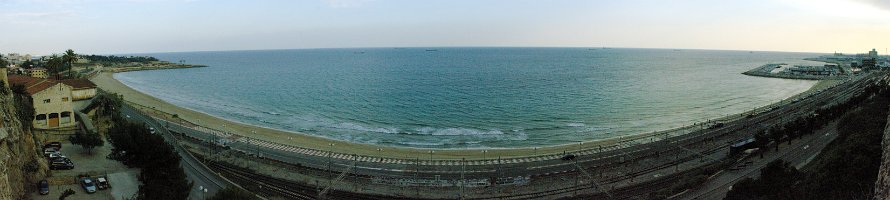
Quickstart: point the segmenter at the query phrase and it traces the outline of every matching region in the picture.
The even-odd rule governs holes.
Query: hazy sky
[[[876,47],[883,55],[885,48],[890,47],[890,0],[632,0],[610,1],[578,0],[242,0],[0,0],[0,53],[19,52],[39,55],[71,49],[84,53],[120,53],[268,49],[366,47],[464,46],[516,46],[682,48],[826,52],[863,52]]]

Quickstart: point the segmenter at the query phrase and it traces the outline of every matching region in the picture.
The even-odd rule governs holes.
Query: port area
[[[776,63],[772,64],[766,64],[751,70],[741,73],[746,75],[753,76],[777,78],[815,80],[838,80],[847,79],[849,74],[848,71],[843,69],[840,65],[833,63],[827,63],[821,66],[815,65],[791,65],[784,63]]]

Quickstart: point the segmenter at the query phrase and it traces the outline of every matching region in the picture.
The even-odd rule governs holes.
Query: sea
[[[768,63],[819,65],[823,63],[802,60],[822,54],[777,52],[667,49],[591,48],[359,48],[157,53],[138,54],[172,62],[205,65],[209,67],[117,73],[113,77],[130,87],[176,105],[233,121],[338,140],[399,147],[440,148],[446,149],[531,147],[558,145],[647,133],[675,128],[739,113],[776,102],[807,90],[815,85],[816,81],[753,77],[740,73]]]

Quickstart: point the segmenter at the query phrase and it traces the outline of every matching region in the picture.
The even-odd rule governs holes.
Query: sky
[[[587,0],[34,0],[0,0],[0,53],[16,52],[43,55],[73,49],[78,53],[101,54],[276,49],[381,47],[614,47],[640,48],[754,50],[775,51],[863,53],[875,47],[882,55],[890,45],[890,0],[632,0],[610,1]]]

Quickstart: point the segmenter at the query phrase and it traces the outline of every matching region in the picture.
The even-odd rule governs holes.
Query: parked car
[[[49,167],[50,167],[51,170],[62,170],[73,169],[74,167],[74,163],[69,160],[71,159],[64,158],[60,158],[58,159],[52,160]]]
[[[49,154],[59,153],[61,152],[57,151],[59,150],[52,147],[47,147],[49,148],[45,148],[43,153],[45,157],[49,157],[51,155]]]
[[[81,179],[81,185],[87,193],[94,193],[97,191],[97,187],[95,183],[91,178],[87,177]]]
[[[100,178],[96,178],[96,181],[98,189],[107,189],[111,187],[109,183],[105,177],[98,177]]]
[[[46,144],[45,143],[44,148],[51,147],[56,148],[54,149],[59,150],[63,147],[62,146],[61,142],[51,142]]]
[[[47,156],[50,160],[55,160],[61,158],[68,158],[66,157],[65,156],[60,154],[61,153],[52,153]]]
[[[39,193],[39,194],[43,195],[47,195],[49,192],[49,185],[47,180],[42,180],[38,183]]]

